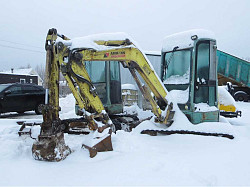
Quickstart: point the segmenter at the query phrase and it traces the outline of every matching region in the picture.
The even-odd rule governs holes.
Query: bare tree
[[[43,81],[45,77],[45,65],[41,63],[42,64],[36,65],[35,70],[41,78]]]
[[[18,70],[19,69],[27,69],[31,68],[31,65],[29,63],[25,66],[19,66]]]

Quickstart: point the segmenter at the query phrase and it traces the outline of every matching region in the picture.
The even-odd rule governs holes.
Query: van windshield
[[[10,85],[0,85],[0,92],[1,92]]]

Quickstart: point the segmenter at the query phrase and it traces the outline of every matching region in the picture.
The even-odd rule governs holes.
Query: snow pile
[[[6,186],[13,185],[31,186],[81,185],[137,185],[188,185],[192,186],[197,185],[201,186],[220,185],[250,185],[249,179],[250,175],[249,162],[250,152],[247,148],[250,144],[250,137],[249,115],[242,118],[230,119],[236,126],[232,126],[236,132],[236,138],[232,140],[216,137],[210,137],[187,135],[158,136],[154,137],[140,134],[136,128],[131,134],[120,130],[116,134],[112,134],[112,142],[114,151],[98,153],[96,157],[90,160],[88,150],[81,148],[82,144],[88,141],[88,137],[84,135],[71,135],[65,134],[65,142],[71,148],[72,152],[65,160],[57,163],[35,161],[32,157],[31,152],[31,148],[34,141],[28,137],[19,137],[17,133],[19,126],[15,124],[16,119],[12,120],[8,119],[0,119],[1,123],[0,128],[0,166],[1,164],[0,174],[1,178],[0,185]],[[184,126],[190,124],[183,114],[177,112],[174,124]],[[250,113],[250,108],[248,103],[238,103],[242,106],[245,113]],[[140,125],[149,126],[152,121],[145,121]],[[68,178],[69,173],[74,173],[74,181]],[[204,129],[214,123],[203,123]],[[227,124],[227,119],[223,118],[225,124]],[[39,128],[33,131],[39,132]]]
[[[167,128],[154,122],[152,118],[150,121],[145,121],[130,133],[122,131],[112,134],[113,151],[98,153],[97,156],[91,159],[87,150],[82,148],[82,144],[88,143],[90,137],[83,135],[76,135],[64,134],[65,142],[73,152],[64,160],[60,162],[49,162],[35,161],[32,156],[31,150],[34,140],[27,136],[19,137],[17,133],[20,126],[15,123],[21,119],[8,119],[0,118],[0,174],[1,178],[0,183],[1,186],[57,186],[61,185],[66,186],[75,186],[82,185],[89,186],[97,185],[104,186],[131,185],[136,186],[140,185],[149,186],[157,185],[182,186],[186,185],[193,186],[250,186],[250,167],[250,151],[248,148],[250,145],[250,116],[245,114],[250,114],[250,107],[249,103],[238,102],[237,104],[243,113],[242,117],[232,119],[220,118],[220,122],[208,122],[195,125],[191,124],[183,113],[174,105],[176,112],[174,118],[174,123],[167,130],[186,129],[195,131],[210,132],[220,132],[233,134],[236,139],[230,140],[225,138],[188,135],[154,136],[143,135],[139,133],[146,128],[165,129]],[[62,109],[67,105],[69,108],[61,111],[60,115],[63,119],[70,114],[70,106],[74,114],[74,99],[72,95],[67,96],[69,97],[59,99]],[[32,137],[37,138],[40,130],[39,126],[32,127]],[[143,111],[135,105],[133,106],[141,118],[144,112],[152,113],[148,111]],[[69,175],[74,173],[74,177],[69,179]],[[35,118],[34,121],[42,121]]]
[[[187,102],[189,98],[189,88],[185,89],[187,90],[172,90],[167,94],[171,95],[171,98],[173,98],[175,102],[182,104],[188,103]]]
[[[61,107],[60,116],[61,119],[70,118],[75,118],[80,117],[75,114],[75,99],[73,95],[74,94],[70,94],[68,95],[64,98],[60,98],[59,101],[59,106]]]
[[[214,39],[215,37],[213,32],[207,30],[201,29],[193,29],[195,30],[191,30],[174,34],[169,36],[165,37],[163,41],[162,52],[165,52],[172,51],[174,47],[178,46],[178,50],[181,49],[183,49],[193,47],[194,42],[191,38],[192,36],[197,35],[198,37],[198,39],[203,38],[207,38]]]
[[[123,109],[124,113],[127,114],[133,115],[137,114],[139,119],[141,120],[149,117],[153,116],[152,112],[150,111],[144,111],[140,108],[139,108],[137,104],[133,104],[132,106],[124,106]]]
[[[173,75],[169,77],[165,80],[164,79],[164,84],[189,84],[190,70],[189,68],[186,73],[183,75]]]
[[[234,99],[228,91],[227,91],[225,86],[218,86],[218,95],[219,95],[218,99],[219,103],[224,105],[226,106],[231,105],[236,106],[235,100]]]
[[[149,121],[144,121],[131,132],[135,133],[139,133],[138,134],[143,130],[149,129],[150,130],[179,130],[194,131],[198,132],[215,133],[223,133],[228,134],[235,135],[234,129],[232,127],[227,121],[215,122],[206,122],[198,124],[195,125],[190,122],[185,115],[178,107],[179,106],[174,105],[175,114],[174,116],[174,120],[173,124],[169,127],[164,126],[166,125],[155,123],[153,118]],[[218,110],[215,106],[214,108]]]
[[[195,109],[196,107],[195,112],[206,112],[219,110],[214,106],[210,106],[206,103],[197,103],[199,104],[195,104]]]

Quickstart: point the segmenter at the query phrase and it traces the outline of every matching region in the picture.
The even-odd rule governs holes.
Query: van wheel
[[[42,114],[43,108],[44,108],[44,104],[42,103],[40,103],[36,106],[35,111],[35,112],[37,115]]]

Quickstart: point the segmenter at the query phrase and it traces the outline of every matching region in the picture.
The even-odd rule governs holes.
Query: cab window
[[[85,66],[88,73],[92,82],[95,83],[101,82],[105,82],[106,78],[105,80],[105,61],[85,61]]]
[[[117,61],[110,61],[110,79],[113,80],[120,80],[120,71],[119,62]]]

